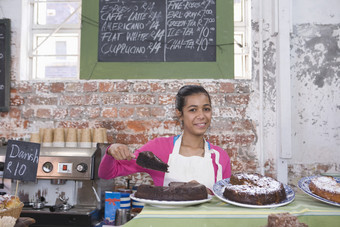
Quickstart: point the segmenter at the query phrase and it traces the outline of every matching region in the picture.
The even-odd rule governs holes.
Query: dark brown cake
[[[288,213],[279,213],[275,214],[270,214],[268,217],[268,225],[265,227],[308,227],[308,225],[304,223],[300,223],[297,218],[297,217]]]
[[[259,174],[253,173],[237,173],[231,175],[230,179],[230,183],[226,186],[223,194],[225,198],[236,202],[255,205],[265,205],[269,204],[278,203],[286,199],[286,195],[285,190],[283,184],[270,177],[266,177]]]
[[[164,172],[168,172],[168,168],[169,166],[161,160],[155,155],[151,152],[149,151],[140,152],[137,158],[136,163],[140,166],[144,168],[151,169]]]
[[[135,192],[135,197],[145,199],[155,200],[174,201],[185,201],[198,200],[207,199],[208,197],[207,191],[205,186],[201,184],[197,183],[193,183],[171,182],[168,187],[164,186],[160,186],[142,185],[139,186],[136,193]]]

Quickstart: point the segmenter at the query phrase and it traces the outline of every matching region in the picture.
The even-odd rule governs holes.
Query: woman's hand
[[[130,152],[127,145],[121,144],[112,144],[109,148],[107,152],[110,155],[117,160],[129,160],[134,159],[137,157],[132,153]]]

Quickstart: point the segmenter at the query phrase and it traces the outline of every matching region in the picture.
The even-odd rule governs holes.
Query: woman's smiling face
[[[212,110],[211,104],[209,100],[208,96],[203,93],[194,94],[186,97],[185,104],[183,107],[182,113],[176,110],[178,116],[183,122],[184,131],[191,134],[196,135],[203,135],[207,130],[211,124]]]

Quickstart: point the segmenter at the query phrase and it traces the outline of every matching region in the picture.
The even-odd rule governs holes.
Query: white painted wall
[[[340,23],[340,0],[292,0],[293,18],[293,24],[313,23],[318,24],[331,24]]]

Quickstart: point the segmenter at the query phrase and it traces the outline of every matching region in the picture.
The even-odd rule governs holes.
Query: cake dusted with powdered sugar
[[[338,182],[333,177],[329,176],[317,176],[311,180],[311,182],[309,185],[309,189],[315,194],[321,197],[335,202],[340,203],[340,183],[336,183]]]
[[[246,204],[259,205],[264,205],[278,203],[286,199],[286,195],[285,190],[283,184],[274,179],[270,177],[263,176],[259,174],[253,173],[236,173],[231,175],[230,180],[230,184],[227,184],[223,193],[224,197],[232,201]]]

